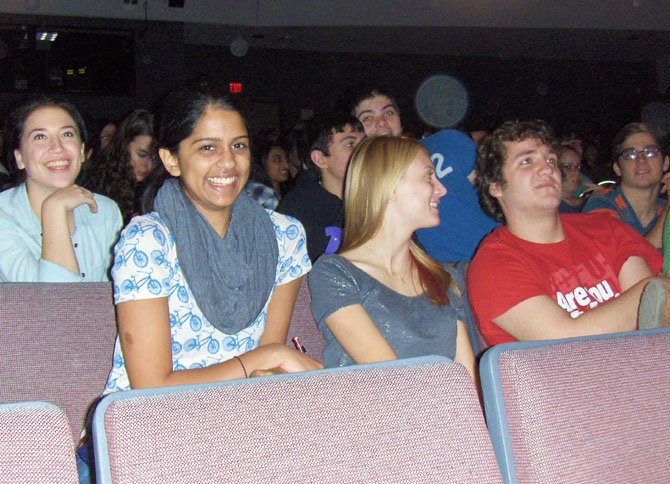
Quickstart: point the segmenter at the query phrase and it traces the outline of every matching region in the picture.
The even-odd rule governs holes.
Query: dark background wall
[[[585,124],[590,128],[607,131],[640,116],[640,109],[648,101],[661,98],[656,91],[655,66],[637,63],[419,56],[311,53],[275,50],[250,50],[246,57],[236,59],[227,49],[207,46],[186,46],[185,55],[186,72],[195,77],[209,77],[223,81],[236,80],[244,82],[246,96],[254,100],[279,105],[281,122],[287,128],[299,118],[301,109],[330,109],[335,105],[341,92],[356,82],[382,83],[395,89],[405,124],[410,127],[422,124],[413,106],[414,94],[421,83],[428,75],[444,72],[459,78],[470,92],[469,120],[491,115],[500,118],[543,118],[556,125]]]
[[[650,63],[630,62],[595,62],[571,60],[545,60],[496,57],[323,53],[251,48],[245,57],[234,57],[227,46],[185,45],[182,24],[161,22],[107,21],[98,25],[94,19],[52,18],[48,23],[75,28],[114,28],[131,30],[134,40],[134,72],[127,73],[130,90],[124,95],[97,94],[84,92],[64,93],[91,118],[119,118],[135,107],[151,107],[166,92],[193,79],[205,79],[225,85],[229,82],[242,82],[245,90],[240,97],[250,109],[253,127],[278,124],[282,129],[288,129],[301,119],[302,112],[333,109],[344,89],[359,82],[379,83],[395,88],[405,127],[415,134],[423,133],[424,128],[412,104],[416,90],[427,76],[437,73],[448,73],[460,79],[470,94],[470,108],[466,121],[489,115],[500,121],[512,118],[543,118],[559,128],[578,123],[608,141],[614,131],[627,122],[639,119],[642,106],[653,100],[667,100],[667,95],[659,95],[656,85],[656,66]],[[0,113],[4,113],[29,93],[6,89],[0,95]],[[0,70],[13,69],[6,57],[0,61]],[[112,58],[105,60],[113,66],[122,60]]]

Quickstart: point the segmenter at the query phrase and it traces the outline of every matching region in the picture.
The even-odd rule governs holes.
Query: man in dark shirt
[[[360,122],[365,133],[368,137],[379,136],[383,135],[388,136],[401,136],[403,131],[401,123],[400,113],[396,102],[393,96],[385,89],[364,85],[357,88],[352,97],[351,114]]]
[[[295,189],[282,198],[277,208],[278,212],[295,217],[302,223],[306,231],[308,251],[311,260],[315,261],[322,253],[335,253],[340,246],[343,222],[342,205],[343,188],[347,167],[354,148],[364,136],[362,128],[356,119],[344,113],[336,113],[316,120],[309,127],[310,159],[314,166],[299,176]]]

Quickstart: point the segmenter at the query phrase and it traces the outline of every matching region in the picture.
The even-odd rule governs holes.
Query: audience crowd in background
[[[0,203],[0,280],[22,282],[112,281],[119,331],[104,393],[140,388],[211,382],[440,353],[462,365],[478,380],[472,334],[480,334],[486,346],[518,340],[538,340],[625,331],[666,325],[670,315],[669,280],[661,274],[667,214],[667,172],[670,161],[664,140],[654,128],[632,120],[614,137],[609,160],[598,132],[585,133],[573,125],[558,133],[544,122],[485,118],[444,130],[427,129],[423,138],[404,131],[396,98],[388,89],[362,85],[337,109],[300,122],[285,133],[278,126],[259,128],[247,125],[243,113],[212,86],[195,85],[173,92],[151,110],[139,107],[117,121],[99,119],[90,137],[79,110],[66,100],[36,96],[5,116]],[[308,272],[313,314],[326,341],[323,363],[284,344],[298,290]],[[92,460],[84,452],[79,462],[81,477]]]

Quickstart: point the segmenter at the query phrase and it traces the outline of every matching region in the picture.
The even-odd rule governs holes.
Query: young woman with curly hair
[[[119,206],[123,216],[124,222],[128,222],[131,217],[140,213],[142,196],[146,185],[145,180],[156,165],[152,156],[152,146],[154,134],[153,123],[153,115],[144,109],[138,109],[131,112],[122,122],[107,148],[100,153],[100,157],[94,162],[97,168],[93,168],[93,173],[99,173],[99,177],[94,182],[94,190],[115,200]]]

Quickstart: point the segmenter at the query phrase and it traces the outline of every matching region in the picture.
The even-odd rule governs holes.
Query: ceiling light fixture
[[[233,40],[230,45],[230,51],[234,56],[239,57],[243,57],[247,54],[249,45],[247,41],[241,36],[239,36]]]
[[[58,37],[58,32],[46,31],[45,31],[37,30],[35,36],[37,42],[55,42]]]

